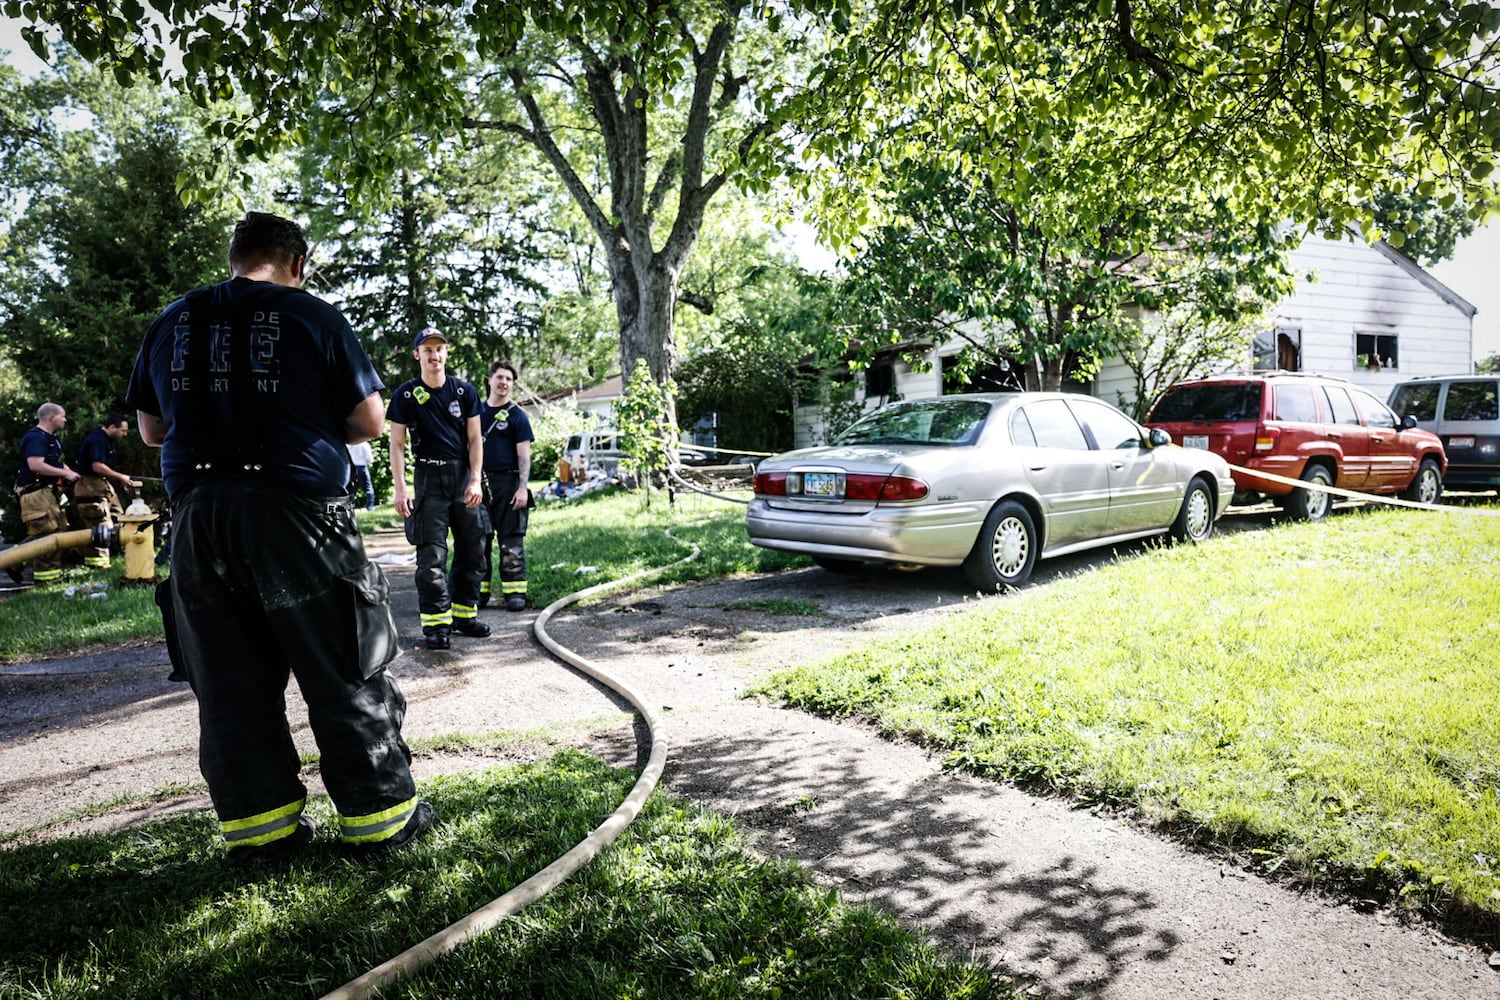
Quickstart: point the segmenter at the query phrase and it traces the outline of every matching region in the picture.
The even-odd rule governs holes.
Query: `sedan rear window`
[[[1255,421],[1259,419],[1261,410],[1262,384],[1257,382],[1175,386],[1168,390],[1157,403],[1149,418],[1151,423],[1205,423]]]
[[[976,400],[926,400],[887,406],[864,417],[845,430],[833,443],[842,445],[863,444],[967,445],[973,443],[990,410],[990,403]]]

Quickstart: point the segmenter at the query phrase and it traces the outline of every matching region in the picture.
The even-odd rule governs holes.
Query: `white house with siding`
[[[1466,373],[1473,370],[1473,319],[1477,309],[1395,248],[1383,242],[1370,245],[1352,231],[1340,239],[1311,237],[1288,256],[1297,287],[1273,312],[1270,327],[1245,346],[1245,368],[1301,370],[1346,378],[1384,398],[1395,382],[1419,375]],[[881,363],[856,376],[855,397],[866,409],[882,404],[893,392],[903,399],[940,394],[944,359],[956,356],[966,343],[956,338],[933,350],[931,370],[916,373],[898,359]],[[1123,362],[1110,358],[1094,380],[1079,389],[1111,402],[1134,396],[1134,378]],[[796,445],[801,448],[823,441],[823,406],[799,406],[795,415]],[[1368,367],[1372,353],[1381,361],[1379,371]]]

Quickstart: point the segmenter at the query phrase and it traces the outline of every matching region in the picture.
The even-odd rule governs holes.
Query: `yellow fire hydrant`
[[[150,509],[143,499],[137,496],[124,511],[120,530],[119,539],[125,565],[123,583],[147,583],[155,581],[154,525],[158,519],[158,515]]]

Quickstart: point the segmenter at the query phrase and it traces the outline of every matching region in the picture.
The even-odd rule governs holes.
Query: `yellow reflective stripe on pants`
[[[363,816],[340,816],[341,836],[344,843],[373,843],[388,839],[402,830],[415,811],[418,799],[414,797],[402,803],[380,812]]]
[[[102,557],[88,556],[83,559],[84,565],[93,568],[109,568],[110,562],[109,557]]]
[[[295,831],[306,804],[306,797],[281,807],[237,820],[221,821],[221,833],[229,848],[264,845],[289,836]]]
[[[527,583],[524,579],[519,581],[502,581],[502,592],[507,595],[512,594],[527,594]]]
[[[491,582],[488,580],[483,580],[480,585],[480,594],[487,594],[491,593]]]
[[[453,616],[451,612],[444,612],[440,613],[420,613],[421,624],[423,627],[442,626],[447,626],[452,624]]]
[[[454,603],[451,609],[452,618],[456,620],[469,619],[474,619],[477,615],[477,607]]]
[[[35,582],[40,583],[52,582],[61,578],[63,574],[62,569],[50,570],[37,570],[33,567],[33,578]]]

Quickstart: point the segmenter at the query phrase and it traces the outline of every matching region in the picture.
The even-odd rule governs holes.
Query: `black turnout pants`
[[[467,462],[454,461],[435,464],[418,460],[414,476],[413,542],[416,546],[416,585],[423,629],[451,625],[454,618],[472,618],[476,616],[484,567],[483,546],[489,527],[488,513],[482,504],[472,509],[465,506],[463,497],[469,475]],[[453,557],[451,569],[445,570],[448,553],[448,531],[453,533]]]
[[[515,493],[521,486],[519,471],[486,473],[487,489],[486,503],[492,528],[484,541],[484,566],[481,586],[487,593],[493,573],[493,556],[494,542],[498,539],[500,554],[500,590],[504,597],[527,595],[526,570],[524,541],[529,521],[529,511],[525,506],[516,511],[511,505]]]
[[[348,497],[319,499],[294,496],[264,484],[217,482],[195,486],[174,500],[172,579],[177,635],[188,678],[200,707],[200,766],[228,839],[252,817],[294,822],[307,792],[298,776],[299,756],[288,727],[285,697],[289,674],[295,674],[320,753],[322,775],[349,839],[364,831],[371,816],[402,818],[416,805],[409,750],[401,735],[406,700],[384,667],[398,652],[385,577],[367,558]]]

